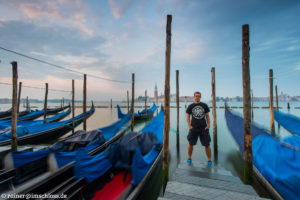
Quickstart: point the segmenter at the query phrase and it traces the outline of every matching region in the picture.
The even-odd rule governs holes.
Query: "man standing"
[[[199,137],[202,145],[205,146],[206,156],[207,154],[208,164],[209,166],[213,166],[213,164],[211,160],[211,152],[210,143],[211,139],[209,133],[210,123],[209,110],[210,112],[208,105],[200,101],[201,97],[201,93],[197,91],[197,92],[194,93],[194,103],[188,106],[187,111],[186,109],[187,117],[187,121],[189,128],[189,132],[187,138],[189,143],[188,146],[188,158],[187,162],[190,164],[192,162],[192,158],[193,146],[197,144],[198,137]],[[190,120],[190,115],[192,115],[192,120]]]

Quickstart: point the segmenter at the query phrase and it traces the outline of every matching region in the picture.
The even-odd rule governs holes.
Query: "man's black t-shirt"
[[[186,113],[192,115],[191,126],[196,129],[204,129],[207,125],[205,115],[206,117],[206,112],[207,114],[210,110],[207,104],[201,102],[199,103],[193,103],[189,105],[186,111]]]

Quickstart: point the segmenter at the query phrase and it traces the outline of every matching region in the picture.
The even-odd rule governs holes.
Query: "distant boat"
[[[156,104],[154,103],[152,107],[148,109],[147,110],[147,114],[145,109],[141,110],[143,111],[138,111],[138,113],[134,113],[134,119],[137,120],[144,120],[152,118],[157,108]],[[126,114],[123,114],[119,105],[117,105],[118,113],[118,117],[120,118],[124,115]]]
[[[59,121],[64,118],[71,113],[71,109],[70,107],[67,111],[61,112],[51,117],[46,118],[46,123],[56,122]],[[30,120],[28,121],[17,121],[17,126],[26,126],[42,124],[44,123],[44,120]],[[10,128],[11,126],[11,120],[6,120],[4,121],[0,121],[0,131],[4,129]]]
[[[48,142],[61,136],[67,133],[71,130],[73,129],[72,124],[72,118],[68,120],[57,122],[27,126],[18,126],[17,129],[17,137],[18,144],[22,145],[25,144],[41,144],[44,142]],[[11,142],[11,132],[10,130],[6,130],[1,132],[0,135],[0,146],[9,145]],[[76,126],[80,124],[83,120],[83,113],[74,118]],[[91,116],[94,112],[95,110],[93,106],[89,111],[86,112],[86,116],[87,118]]]
[[[38,118],[45,114],[43,109],[40,110],[30,111],[23,111],[19,113],[18,121],[24,121],[33,120]],[[47,111],[47,115],[50,115],[55,114],[68,108],[70,108],[70,105],[67,105],[67,106],[56,108],[48,108]],[[6,120],[11,120],[11,111],[9,116],[3,117],[0,119],[1,121]]]
[[[252,140],[253,162],[253,166],[255,174],[261,182],[275,199],[299,199],[300,195],[300,138],[295,136],[290,136],[281,140],[273,136],[267,131],[259,127],[252,122]],[[243,155],[244,147],[244,125],[243,118],[238,114],[225,108],[225,116],[228,127],[239,148],[241,155]]]
[[[274,111],[274,116],[276,121],[282,126],[286,129],[293,134],[300,136],[300,118],[294,115],[289,114],[285,113],[275,110]]]

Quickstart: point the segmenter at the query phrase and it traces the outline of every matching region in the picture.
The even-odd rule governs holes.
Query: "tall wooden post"
[[[147,90],[145,90],[145,114],[147,114]]]
[[[48,90],[48,83],[44,84],[46,85],[45,93],[44,108],[44,118],[43,122],[46,123],[47,123],[47,104]]]
[[[252,98],[251,103],[251,111],[252,121],[254,116],[253,111],[253,103],[254,105],[253,96],[253,91],[251,88],[251,100]]]
[[[164,107],[164,126],[163,147],[163,185],[167,185],[166,184],[168,180],[168,176],[169,156],[169,137],[170,117],[170,112],[169,114],[170,108],[170,71],[171,43],[171,29],[172,15],[167,15],[166,36],[166,52],[165,57],[166,55],[165,64],[165,76]]]
[[[17,151],[17,113],[17,89],[18,75],[17,62],[13,61],[12,63],[11,61],[12,67],[12,82],[13,86],[12,93],[12,112],[11,129],[11,150],[13,151]]]
[[[216,112],[216,99],[215,82],[215,67],[212,67],[211,71],[212,75],[212,105],[213,109],[212,113],[213,117],[213,133],[214,149],[214,155],[215,161],[217,161],[218,153],[218,146],[217,133],[217,129]]]
[[[176,70],[176,99],[177,115],[177,122],[176,141],[177,153],[178,155],[180,151],[180,147],[179,132],[179,70]]]
[[[86,74],[84,74],[84,78],[83,89],[83,130],[86,130],[87,127],[86,122]]]
[[[17,116],[19,113],[20,106],[21,94],[22,82],[19,82],[18,95],[17,108]]]
[[[290,107],[290,97],[288,95],[287,100],[287,108],[289,111]]]
[[[274,120],[274,113],[273,96],[273,71],[271,68],[269,71],[269,99],[270,115],[270,129],[272,133],[275,131]]]
[[[75,86],[74,79],[72,79],[72,133],[74,133],[75,125],[74,116],[75,118]]]
[[[131,110],[131,131],[133,131],[134,125],[134,83],[135,75],[136,74],[132,73],[132,95]]]
[[[26,98],[26,110],[29,111],[31,109],[29,107],[29,103],[28,96]]]
[[[276,101],[276,109],[278,112],[279,108],[278,103],[278,98],[277,85],[275,85],[275,89]]]
[[[64,96],[62,99],[62,107],[64,107]]]
[[[129,91],[127,89],[127,104],[128,112],[128,114],[130,109],[129,108]]]
[[[242,32],[243,30],[242,37],[242,63],[243,85],[243,104],[244,126],[244,182],[247,183],[252,183],[253,177],[253,160],[252,150],[251,117],[251,112],[250,107],[251,109],[250,90],[250,80],[249,57],[249,53],[250,49],[249,44],[249,25],[247,24],[242,26]]]

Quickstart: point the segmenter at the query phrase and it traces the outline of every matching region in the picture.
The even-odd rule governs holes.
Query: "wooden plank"
[[[235,183],[221,180],[210,179],[198,177],[175,174],[175,175],[173,178],[174,181],[191,184],[200,186],[218,189],[222,189],[222,190],[238,192],[257,196],[256,192],[255,191],[250,185],[246,185],[239,183]]]

